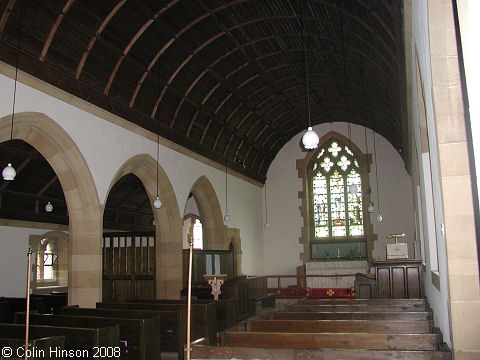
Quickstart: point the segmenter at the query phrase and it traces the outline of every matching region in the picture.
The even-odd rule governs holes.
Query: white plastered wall
[[[20,72],[17,88],[15,112],[39,112],[45,114],[56,122],[69,134],[87,162],[96,186],[100,204],[105,204],[112,179],[120,167],[130,158],[139,154],[147,154],[156,159],[156,142],[97,116],[93,113],[103,113],[97,109],[91,112],[83,109],[88,106],[82,103],[81,108],[71,105],[81,101],[27,75]],[[242,272],[248,274],[257,274],[263,272],[263,249],[261,241],[262,235],[262,191],[261,187],[229,174],[228,198],[229,210],[232,219],[227,226],[239,229],[242,242]],[[167,175],[173,187],[181,215],[192,186],[199,177],[206,176],[214,188],[223,212],[225,212],[225,172],[160,144],[159,163]],[[13,96],[7,96],[13,89],[14,83],[11,78],[13,71],[11,67],[0,62],[0,88],[5,96],[0,96],[0,117],[11,114]],[[17,236],[11,235],[9,241],[21,240],[24,234],[22,229]],[[58,94],[69,103],[47,94]],[[8,273],[2,272],[0,278],[4,277]],[[36,88],[22,84],[27,82]],[[28,234],[34,233],[27,229]],[[11,271],[16,272],[16,266]]]
[[[27,280],[27,253],[29,245],[29,239],[30,235],[42,235],[52,230],[47,229],[29,228],[24,228],[5,226],[0,226],[0,245],[2,250],[0,252],[0,296],[15,297],[25,297]]]
[[[304,247],[298,243],[301,235],[302,220],[299,208],[301,202],[297,193],[302,190],[302,183],[298,176],[296,168],[296,159],[303,159],[307,154],[300,149],[300,143],[302,134],[298,134],[282,148],[270,166],[267,176],[267,199],[269,227],[264,230],[265,271],[269,274],[295,274],[296,269],[301,263],[299,256]],[[374,247],[374,258],[383,261],[386,257],[386,244],[393,242],[385,236],[390,233],[406,233],[405,241],[408,245],[410,259],[414,257],[413,236],[414,232],[413,199],[411,179],[405,169],[403,161],[398,153],[386,139],[376,133],[375,137],[378,157],[378,175],[379,181],[382,222],[376,220],[378,212],[377,199],[377,188],[375,178],[375,164],[372,162],[369,182],[372,190],[371,198],[375,203],[375,210],[371,216],[374,232],[379,235]],[[334,131],[348,137],[348,123],[331,123],[315,126],[314,129],[320,137],[331,131]],[[364,126],[352,125],[351,130],[353,143],[365,152]],[[373,139],[371,130],[367,129],[368,147],[369,153],[373,154]],[[419,247],[414,252],[419,256]]]
[[[423,219],[430,222],[430,226],[424,222],[425,256],[426,269],[424,281],[425,294],[433,311],[435,325],[441,329],[445,343],[451,346],[449,317],[448,294],[448,278],[445,239],[440,228],[443,220],[441,205],[438,154],[435,125],[433,96],[432,91],[432,77],[431,73],[427,2],[422,2],[412,1],[413,46],[411,56],[407,61],[411,61],[413,70],[417,67],[415,60],[417,58],[421,79],[425,108],[425,114],[428,130],[430,154],[428,161],[430,165],[430,174],[426,173],[421,165],[419,166],[421,185]],[[416,69],[412,74],[412,115],[414,135],[417,149],[421,154],[420,121],[418,107],[418,97],[423,95],[417,93],[416,86],[417,82]],[[437,272],[439,279],[440,288],[436,287],[432,280],[432,270]],[[426,162],[426,157],[420,154],[418,158],[419,164]],[[425,185],[430,179],[433,186]],[[435,207],[434,211],[427,211]],[[434,197],[436,201],[432,202]]]

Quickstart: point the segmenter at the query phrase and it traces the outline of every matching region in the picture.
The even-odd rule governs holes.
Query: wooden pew
[[[155,340],[160,330],[160,322],[157,317],[137,318],[130,319],[128,318],[116,318],[94,317],[80,316],[60,315],[38,314],[30,314],[30,323],[37,325],[64,326],[73,327],[94,328],[119,325],[119,341],[126,341],[128,354],[125,354],[125,359],[148,360],[155,360],[160,358],[160,342]],[[26,317],[21,316],[17,319],[24,322]],[[118,347],[120,342],[110,346]]]
[[[297,333],[304,332],[308,333],[323,332],[339,332],[348,333],[355,332],[386,333],[392,333],[396,334],[405,333],[428,333],[432,332],[433,324],[432,320],[409,321],[355,320],[344,320],[340,321],[332,320],[246,320],[246,332],[293,332]]]
[[[76,306],[63,307],[61,311],[63,315],[85,316],[106,317],[121,318],[119,317],[133,318],[158,316],[160,321],[160,331],[156,338],[160,344],[160,350],[163,352],[178,352],[178,360],[182,360],[184,355],[184,346],[186,343],[186,310],[168,311],[135,310],[133,309],[115,309],[93,308],[80,308]]]
[[[217,345],[217,343],[216,309],[214,304],[209,303],[207,304],[192,304],[192,341],[201,338],[207,338],[209,342],[209,345]],[[97,308],[124,309],[149,310],[159,310],[166,311],[185,310],[186,308],[186,304],[164,304],[142,303],[127,303],[117,304],[97,302]]]
[[[103,347],[118,347],[119,331],[118,325],[108,326],[97,328],[78,327],[68,326],[52,326],[31,324],[29,327],[29,333],[32,338],[38,338],[54,336],[64,336],[64,346],[65,350],[70,351],[74,354],[81,354],[75,358],[83,358],[96,359],[95,349]],[[25,339],[25,324],[0,324],[0,337]],[[115,356],[107,356],[108,359],[119,359]],[[52,348],[52,353],[54,356],[57,348]]]
[[[64,293],[60,293],[58,294],[32,294],[31,299],[38,298],[43,300],[44,308],[45,312],[50,313],[56,314],[60,314],[60,309],[64,306],[68,306],[68,295]]]
[[[7,318],[11,312],[10,310],[10,306],[8,301],[1,301],[0,304],[0,322],[6,322],[7,320]]]
[[[375,313],[371,312],[285,312],[279,311],[270,313],[270,320],[429,320],[433,319],[432,313],[427,311],[415,312],[379,312]]]
[[[353,349],[386,350],[405,350],[428,351],[438,350],[442,339],[440,334],[383,334],[349,333],[347,337],[342,333],[274,333],[252,332],[222,332],[220,337],[221,341],[221,346],[236,347],[286,348],[317,349]]]
[[[38,335],[36,336],[29,336],[30,352],[27,354],[29,359],[33,360],[48,359],[57,359],[57,357],[50,355],[52,349],[58,349],[63,350],[64,348],[65,336],[53,336],[47,337]],[[12,355],[7,357],[1,356],[0,359],[24,359],[24,352],[25,338],[16,337],[12,333],[8,334],[3,334],[0,338],[0,349],[8,348],[12,350]],[[7,355],[5,352],[3,355]]]
[[[197,304],[206,304],[211,303],[215,304],[216,309],[217,329],[219,331],[225,330],[234,325],[238,322],[238,316],[236,313],[236,303],[234,298],[233,298],[223,300],[221,299],[217,301],[213,300],[203,299],[192,299],[192,303]],[[167,304],[186,304],[188,299],[147,299],[133,298],[129,298],[124,301],[130,303],[144,303]]]
[[[296,304],[292,305],[286,305],[284,309],[288,312],[411,312],[426,311],[426,305],[422,307],[418,307],[407,305],[350,305],[346,304],[334,305],[311,305]]]
[[[8,308],[8,312],[4,314],[4,321],[6,322],[13,323],[14,319],[14,314],[18,312],[24,312],[26,309],[26,298],[6,297],[0,297],[0,302],[8,302],[9,304]],[[30,298],[30,311],[36,311],[42,313],[46,313],[47,311],[44,305],[43,299],[39,298]]]
[[[261,348],[233,347],[195,346],[194,344],[191,355],[192,359],[214,359],[218,360],[223,359],[230,360],[231,358],[249,360],[253,359],[264,360],[348,360],[445,360],[451,360],[451,352],[439,350],[434,351],[382,350],[333,350],[327,349],[306,351],[302,349]]]

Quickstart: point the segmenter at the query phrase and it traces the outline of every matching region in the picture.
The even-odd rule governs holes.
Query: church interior
[[[1,0],[0,9],[0,165],[3,170],[0,189],[0,348],[20,346],[29,326],[32,358],[42,358],[46,349],[64,349],[77,357],[90,356],[92,347],[107,351],[99,356],[119,359],[414,359],[465,360],[480,359],[480,227],[480,217],[476,168],[480,157],[479,76],[475,67],[480,58],[475,41],[480,5],[474,0],[107,0],[94,2],[69,0]]]

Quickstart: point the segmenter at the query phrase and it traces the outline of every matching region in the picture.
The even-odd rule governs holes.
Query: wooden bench
[[[294,305],[286,305],[285,310],[289,312],[411,312],[426,311],[427,309],[425,304],[423,307],[412,306],[408,305],[350,305],[346,304],[332,305],[310,305],[296,304]]]
[[[357,333],[349,333],[347,337],[342,333],[278,333],[250,332],[222,332],[220,339],[221,346],[236,347],[286,348],[317,349],[358,349],[381,350],[406,350],[427,351],[438,350],[442,339],[441,334],[379,334]]]
[[[8,302],[8,311],[4,315],[4,321],[9,323],[13,323],[14,319],[14,314],[18,312],[24,312],[26,309],[26,298],[6,297],[0,297],[0,302]],[[31,311],[35,311],[40,313],[44,313],[48,312],[44,305],[43,298],[31,298],[30,301],[30,307],[29,305]]]
[[[206,304],[211,303],[215,304],[216,309],[217,329],[219,331],[225,330],[234,325],[238,322],[238,316],[236,313],[236,303],[234,298],[232,298],[223,300],[221,299],[217,301],[213,300],[203,299],[192,299],[192,304]],[[129,298],[124,301],[127,303],[144,303],[167,304],[186,304],[188,299],[149,299]]]
[[[261,302],[261,307],[264,308],[274,308],[276,304],[276,295],[274,294],[269,294],[267,295],[251,299],[252,305],[250,306],[256,307],[256,302]],[[256,308],[253,313],[256,314]]]
[[[57,294],[33,294],[29,297],[32,299],[43,299],[44,308],[45,312],[50,313],[56,314],[60,314],[60,309],[64,306],[68,306],[68,295],[64,293]]]
[[[11,313],[10,308],[9,302],[5,301],[1,301],[0,304],[0,322],[6,322],[9,315]]]
[[[246,332],[305,332],[310,333],[319,332],[341,332],[345,333],[358,332],[383,333],[428,333],[432,332],[433,324],[432,320],[407,321],[375,320],[344,320],[340,321],[332,320],[247,320],[246,325]]]
[[[292,359],[299,360],[398,360],[451,360],[451,352],[439,350],[434,351],[380,350],[331,350],[327,349],[306,351],[302,349],[261,348],[233,347],[193,346],[191,356],[192,359],[214,359],[218,360],[223,359],[229,360],[233,358],[249,360],[253,359],[264,360],[288,360]]]
[[[430,320],[433,318],[431,312],[424,311],[418,312],[376,312],[378,313],[370,312],[283,312],[279,311],[270,313],[270,319],[273,320]]]
[[[209,345],[217,345],[217,343],[216,309],[214,304],[209,303],[207,304],[192,304],[192,312],[191,316],[192,322],[192,331],[191,333],[192,341],[201,338],[207,338],[209,342]],[[174,310],[186,310],[186,304],[165,304],[143,303],[125,303],[119,304],[105,303],[97,303],[97,308],[124,309],[149,310],[176,311]]]
[[[119,329],[118,325],[94,328],[67,326],[59,326],[37,325],[33,324],[29,326],[29,337],[36,338],[40,338],[54,336],[64,336],[64,350],[71,351],[75,354],[80,354],[82,355],[75,358],[84,358],[95,359],[95,349],[103,347],[108,348],[118,347],[119,335]],[[0,324],[0,337],[25,339],[25,324]],[[115,356],[107,356],[108,359],[119,359]],[[50,353],[50,355],[57,353],[56,348],[52,348],[53,353]],[[58,358],[62,358],[59,354]]]
[[[80,308],[76,306],[63,307],[61,311],[63,315],[85,316],[106,317],[121,318],[119,317],[134,318],[158,316],[160,321],[160,331],[156,337],[160,344],[160,350],[163,352],[177,352],[179,360],[182,360],[184,355],[184,346],[186,343],[186,310],[166,311],[139,310],[131,309],[116,309],[94,308]]]
[[[51,349],[58,349],[63,350],[64,348],[65,336],[52,336],[48,337],[42,336],[29,336],[29,347],[30,351],[27,355],[29,360],[52,359],[59,359],[55,356],[51,356]],[[23,353],[24,355],[25,338],[20,338],[16,337],[12,334],[3,334],[0,340],[0,349],[8,348],[12,350],[12,356],[4,357],[0,356],[1,359],[24,359]]]
[[[149,360],[155,360],[160,358],[160,342],[156,340],[160,330],[159,319],[155,317],[139,318],[117,318],[95,317],[82,316],[60,315],[36,314],[30,314],[30,323],[38,325],[64,326],[90,328],[95,328],[118,325],[119,327],[119,342],[110,346],[118,347],[121,342],[125,342],[127,351],[124,357],[126,359]],[[25,322],[25,316],[20,316],[19,320]]]

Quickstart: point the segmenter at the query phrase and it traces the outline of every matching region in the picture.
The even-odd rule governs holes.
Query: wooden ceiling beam
[[[55,175],[37,192],[36,196],[42,196],[45,192],[58,178],[58,177],[59,176]]]

